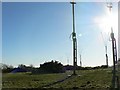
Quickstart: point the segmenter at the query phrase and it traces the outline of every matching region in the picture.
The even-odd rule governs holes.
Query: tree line
[[[53,61],[43,63],[42,65],[41,63],[39,67],[35,67],[31,64],[32,65],[27,66],[23,64],[19,64],[17,68],[20,68],[26,70],[27,72],[38,73],[63,73],[67,70],[73,70],[73,66],[71,65],[64,65],[57,61],[55,61],[51,60]],[[3,64],[2,63],[0,64],[1,68],[0,68],[2,71],[2,73],[10,73],[12,70],[17,69],[11,65]],[[103,66],[89,67],[84,67],[78,66],[77,65],[76,70],[86,70],[99,69],[103,69],[108,67],[105,65],[101,65]]]
[[[40,64],[40,67],[35,67],[31,64],[32,65],[27,66],[23,64],[19,64],[16,68],[11,65],[3,64],[2,63],[0,64],[1,68],[0,68],[2,71],[2,73],[9,73],[13,70],[17,68],[20,68],[27,71],[27,72],[40,73],[60,73],[64,72],[63,66],[64,65],[57,61],[53,61],[53,60],[49,62],[45,62],[44,64]]]

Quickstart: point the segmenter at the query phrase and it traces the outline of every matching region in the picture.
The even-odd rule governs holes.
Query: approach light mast
[[[77,3],[73,1],[75,0],[71,1],[73,2],[70,2],[72,6],[72,10],[73,18],[73,30],[72,34],[73,46],[73,75],[76,75],[76,71],[77,61],[77,42],[75,30],[75,20],[74,9],[74,5]]]
[[[113,58],[113,71],[112,84],[112,88],[114,88],[114,89],[119,87],[118,82],[118,76],[116,75],[116,71],[117,57],[117,51],[116,44],[116,40],[114,36],[113,27],[111,25],[111,34],[110,34],[112,42],[112,46]],[[109,11],[111,15],[112,7],[112,3],[108,3],[107,8],[108,6],[109,10]]]
[[[108,57],[107,50],[107,46],[106,44],[105,49],[106,55],[105,53],[106,59],[106,64],[108,68]]]
[[[81,53],[80,56],[80,65],[82,68],[82,62]]]

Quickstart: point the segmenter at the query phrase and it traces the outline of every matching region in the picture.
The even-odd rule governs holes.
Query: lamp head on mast
[[[69,3],[74,4],[75,4],[77,3],[73,0]]]
[[[110,1],[108,4],[107,2],[107,8],[108,6],[110,13],[112,8],[112,3]]]
[[[110,2],[106,4],[108,5],[107,6],[109,9],[109,19],[113,19],[112,18],[112,7],[113,7],[111,2]],[[111,25],[110,24],[111,28],[111,39],[114,35],[113,34],[112,36],[113,32],[112,24],[110,23]],[[113,22],[111,20],[110,20],[110,22]]]

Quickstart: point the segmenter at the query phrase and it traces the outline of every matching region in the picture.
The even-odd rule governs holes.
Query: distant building
[[[71,65],[65,65],[64,68],[64,70],[73,70],[73,66]]]
[[[15,68],[10,72],[12,73],[16,73],[23,72],[27,72],[27,70],[20,68]]]

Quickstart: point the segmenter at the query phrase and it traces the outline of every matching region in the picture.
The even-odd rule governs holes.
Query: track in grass
[[[52,83],[48,84],[44,86],[43,87],[43,88],[47,88],[52,86],[53,85],[58,84],[65,81],[66,80],[72,78],[70,77],[74,77],[74,75],[70,75],[72,76],[68,76],[65,78]]]

